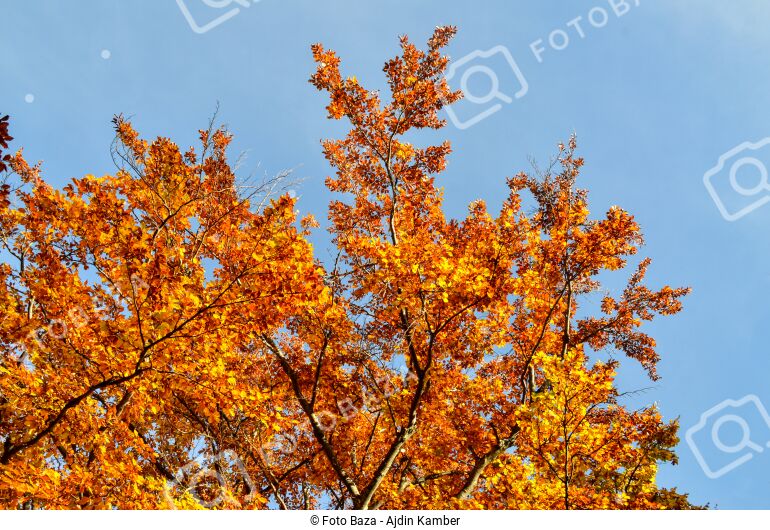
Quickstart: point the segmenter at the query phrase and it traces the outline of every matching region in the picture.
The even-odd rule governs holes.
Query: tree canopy
[[[640,329],[644,321],[678,312],[687,288],[649,288],[644,284],[649,258],[630,271],[627,286],[616,295],[602,289],[598,279],[603,272],[624,269],[643,243],[640,228],[631,214],[616,206],[597,219],[589,217],[587,192],[576,186],[582,164],[574,138],[559,146],[553,165],[539,174],[509,177],[501,211],[491,214],[482,200],[470,203],[465,219],[447,219],[437,178],[445,168],[451,145],[413,146],[416,131],[445,125],[438,113],[460,97],[442,78],[449,59],[441,53],[456,29],[440,26],[421,50],[403,36],[400,55],[385,63],[389,100],[341,73],[339,56],[317,44],[311,48],[317,67],[310,83],[329,96],[328,117],[351,123],[346,137],[322,142],[323,151],[335,174],[325,182],[335,197],[327,212],[337,257],[325,264],[316,257],[308,238],[317,224],[311,216],[298,220],[295,198],[241,185],[226,155],[231,134],[214,126],[200,132],[200,146],[183,151],[168,138],[145,141],[122,116],[115,117],[117,172],[99,177],[90,174],[56,190],[18,153],[8,156],[0,196],[0,506],[7,508],[498,508],[688,508],[687,496],[655,485],[659,463],[676,462],[677,422],[665,422],[655,406],[630,411],[614,381],[621,357],[640,364],[653,380],[659,358],[654,339]]]

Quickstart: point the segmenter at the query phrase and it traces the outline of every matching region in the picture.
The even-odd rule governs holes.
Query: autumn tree
[[[659,358],[654,341],[640,327],[655,316],[677,313],[687,289],[664,287],[654,291],[643,283],[650,261],[642,259],[619,294],[603,291],[599,275],[624,269],[643,243],[639,226],[630,214],[615,206],[599,219],[590,218],[586,192],[576,185],[581,165],[574,138],[560,147],[551,167],[532,175],[521,173],[507,180],[507,198],[494,216],[482,201],[471,202],[466,219],[446,219],[436,178],[445,169],[450,144],[420,147],[411,143],[421,129],[443,127],[440,110],[460,98],[442,78],[448,59],[441,52],[456,30],[438,27],[422,51],[402,37],[400,54],[385,64],[389,100],[341,73],[338,55],[317,44],[311,49],[318,68],[309,81],[329,96],[328,117],[350,121],[347,137],[323,142],[323,152],[336,173],[326,184],[337,197],[329,206],[330,229],[338,255],[326,264],[315,259],[307,237],[316,223],[309,217],[298,222],[291,196],[272,197],[240,185],[226,159],[229,134],[212,128],[201,132],[201,148],[183,153],[166,138],[147,143],[121,118],[116,119],[118,172],[113,176],[79,178],[59,192],[17,153],[9,161],[18,183],[5,185],[0,200],[0,234],[9,262],[3,266],[0,385],[0,501],[5,506],[120,508],[190,507],[297,508],[689,508],[686,496],[655,485],[657,466],[676,461],[677,422],[665,422],[655,406],[630,411],[614,381],[620,354],[639,364],[654,381]]]
[[[10,135],[8,130],[9,126],[9,116],[5,114],[0,120],[0,172],[5,172],[8,168],[6,164],[10,161],[11,155],[3,153],[3,149],[8,149],[8,143],[14,139]]]
[[[294,306],[316,298],[324,288],[307,242],[294,225],[293,201],[287,195],[260,205],[252,202],[260,188],[242,194],[224,154],[231,137],[223,130],[201,131],[201,149],[183,152],[163,137],[148,145],[122,118],[116,118],[117,144],[115,155],[122,167],[114,176],[79,178],[59,191],[42,180],[39,167],[29,166],[18,152],[9,162],[17,179],[4,183],[0,197],[0,237],[7,262],[2,265],[0,397],[0,496],[3,506],[121,508],[163,507],[166,484],[194,457],[221,450],[211,429],[236,417],[248,432],[270,422],[269,394],[260,385],[258,360],[240,354],[244,318],[253,332],[266,332],[284,325]],[[244,480],[241,492],[259,507],[266,500]]]

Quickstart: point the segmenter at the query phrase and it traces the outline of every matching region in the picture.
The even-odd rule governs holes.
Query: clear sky
[[[657,401],[667,418],[681,418],[680,465],[662,468],[659,481],[691,494],[691,500],[722,508],[770,508],[770,419],[757,404],[770,405],[770,303],[770,205],[761,200],[770,195],[757,181],[770,158],[770,89],[770,2],[763,0],[543,0],[519,1],[377,0],[238,0],[78,0],[0,0],[0,114],[11,113],[14,147],[24,145],[28,160],[44,160],[44,175],[56,185],[86,173],[103,174],[114,170],[109,155],[112,115],[124,112],[145,137],[167,136],[188,147],[220,102],[220,117],[236,136],[233,151],[249,153],[241,172],[271,175],[290,168],[304,182],[297,188],[301,209],[323,221],[329,196],[322,183],[330,171],[320,152],[319,139],[343,134],[343,124],[327,121],[324,97],[306,82],[313,69],[308,46],[318,41],[342,55],[345,71],[370,88],[384,87],[381,63],[397,53],[400,33],[423,43],[436,25],[454,24],[461,29],[448,51],[457,62],[453,84],[458,88],[465,71],[466,87],[475,99],[453,107],[456,124],[418,139],[425,143],[448,137],[455,151],[442,178],[449,216],[462,216],[469,201],[480,197],[496,209],[505,191],[505,177],[530,168],[530,158],[545,163],[557,144],[575,131],[586,163],[581,185],[590,189],[591,208],[599,216],[615,203],[635,214],[648,241],[642,253],[653,257],[650,284],[693,287],[682,313],[647,325],[662,353],[661,381],[651,384],[630,360],[619,377],[622,391],[651,387],[628,402],[636,407]],[[327,256],[323,237],[317,238],[319,259]],[[496,79],[499,94],[485,98]],[[714,195],[703,183],[707,171]],[[693,428],[692,445],[684,435]]]

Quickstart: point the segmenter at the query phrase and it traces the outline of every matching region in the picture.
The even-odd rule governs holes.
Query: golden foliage
[[[446,220],[435,176],[445,168],[449,143],[419,148],[405,139],[418,129],[443,127],[437,112],[460,97],[442,79],[448,60],[440,53],[456,30],[438,27],[423,52],[402,37],[401,54],[384,65],[391,98],[385,104],[354,77],[342,77],[339,57],[317,44],[311,49],[318,67],[310,82],[329,95],[329,117],[351,122],[347,137],[323,142],[324,154],[337,173],[326,184],[341,197],[330,204],[329,217],[338,259],[327,267],[315,260],[307,237],[316,220],[295,218],[295,200],[286,195],[262,203],[240,189],[225,154],[231,137],[223,130],[200,131],[201,149],[183,152],[167,138],[146,142],[121,116],[114,120],[123,167],[113,175],[75,179],[61,191],[53,188],[18,153],[7,161],[17,178],[0,194],[0,235],[4,249],[0,288],[0,504],[4,507],[86,508],[312,508],[320,506],[363,508],[689,508],[686,496],[655,486],[659,463],[675,461],[676,423],[665,423],[656,409],[626,410],[614,382],[617,360],[598,362],[591,353],[612,348],[639,362],[653,379],[658,358],[653,339],[639,330],[643,320],[677,312],[686,289],[651,290],[642,284],[649,261],[644,259],[621,294],[603,298],[599,314],[577,318],[579,304],[599,292],[598,274],[624,268],[641,243],[640,229],[630,214],[614,206],[601,220],[590,220],[586,194],[574,185],[583,161],[575,155],[575,140],[558,147],[557,170],[537,178],[522,174],[508,179],[508,194],[499,213],[491,215],[482,201],[473,202],[465,220]],[[528,215],[521,205],[528,191],[538,207]]]

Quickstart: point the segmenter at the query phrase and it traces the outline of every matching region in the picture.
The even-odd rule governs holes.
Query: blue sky
[[[12,132],[30,160],[43,159],[46,178],[57,184],[86,173],[110,173],[111,116],[121,112],[131,117],[143,136],[167,135],[187,147],[220,103],[220,117],[236,135],[234,152],[248,152],[242,172],[269,175],[291,168],[299,179],[300,208],[323,219],[329,197],[322,180],[331,172],[320,153],[319,139],[343,134],[343,124],[327,121],[324,97],[306,82],[313,69],[308,46],[318,41],[342,55],[345,71],[370,88],[384,87],[381,64],[397,52],[397,36],[405,33],[421,44],[436,25],[455,24],[461,31],[448,50],[455,60],[477,51],[498,50],[488,57],[472,57],[463,67],[488,67],[511,102],[466,129],[452,125],[419,138],[424,144],[448,137],[455,151],[442,178],[449,216],[462,216],[469,201],[480,197],[496,208],[505,190],[505,177],[530,168],[530,157],[545,164],[557,144],[575,131],[586,164],[581,183],[591,191],[591,208],[598,216],[615,203],[632,212],[643,227],[647,243],[642,252],[654,259],[649,283],[692,286],[682,314],[652,323],[646,329],[659,341],[662,380],[632,399],[635,406],[657,401],[667,418],[681,417],[680,465],[661,469],[660,482],[690,493],[692,500],[723,508],[770,508],[770,421],[756,404],[770,404],[768,330],[770,326],[770,204],[760,203],[770,190],[754,188],[761,168],[770,166],[770,144],[752,148],[770,135],[770,4],[762,0],[668,0],[514,1],[443,1],[264,0],[258,1],[186,0],[190,21],[175,0],[82,0],[78,2],[29,0],[1,3],[0,64],[0,113],[12,115]],[[717,166],[720,156],[743,144],[713,172],[714,193],[728,214],[751,208],[734,221],[726,220],[704,184],[704,174]],[[649,386],[639,368],[627,362],[619,380],[624,391]],[[461,125],[495,104],[465,102],[455,110]],[[487,92],[492,79],[476,71],[466,86],[477,97]],[[703,466],[684,436],[711,409],[704,426],[692,436]],[[738,405],[723,402],[753,396]],[[622,277],[612,278],[609,285],[620,285]]]

